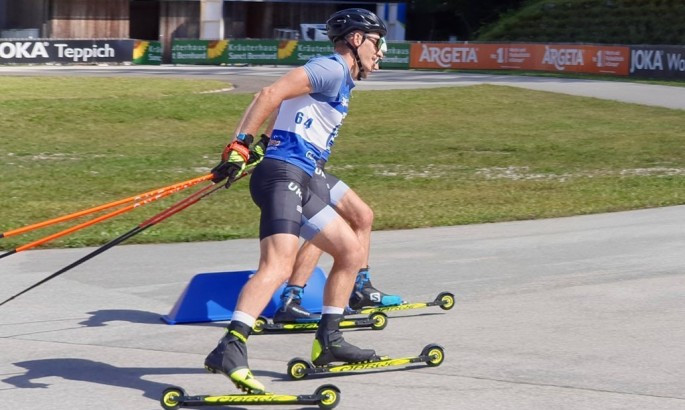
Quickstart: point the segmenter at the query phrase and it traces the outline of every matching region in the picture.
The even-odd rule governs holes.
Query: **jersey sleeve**
[[[329,97],[337,97],[345,75],[344,69],[340,63],[332,59],[326,58],[317,58],[310,61],[303,66],[309,78],[312,89],[312,94],[322,94]]]

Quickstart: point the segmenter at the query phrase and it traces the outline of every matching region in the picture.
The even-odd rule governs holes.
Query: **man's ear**
[[[353,46],[357,47],[361,46],[362,41],[363,39],[363,35],[358,31],[357,31],[353,33],[353,37],[352,42]]]

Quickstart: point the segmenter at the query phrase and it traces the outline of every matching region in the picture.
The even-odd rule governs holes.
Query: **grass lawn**
[[[407,228],[541,218],[681,204],[685,202],[685,112],[499,86],[483,85],[425,90],[355,91],[349,116],[338,137],[327,169],[352,187],[375,209],[375,229]],[[23,77],[2,76],[0,84],[0,232],[103,203],[207,173],[216,162],[251,95],[201,92],[226,87],[223,82],[171,79]],[[128,241],[140,243],[211,240],[257,236],[259,213],[243,180],[228,191],[222,191]],[[100,244],[115,238],[185,195],[181,193],[54,242],[48,246],[69,247]],[[62,226],[0,240],[5,251],[67,226]]]

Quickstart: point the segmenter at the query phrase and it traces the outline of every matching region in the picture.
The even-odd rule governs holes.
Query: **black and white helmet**
[[[368,33],[377,33],[383,38],[387,33],[387,29],[383,21],[375,14],[369,10],[357,8],[351,8],[339,11],[330,16],[326,23],[327,27],[327,34],[330,40],[334,42],[344,37],[352,31],[359,30]]]

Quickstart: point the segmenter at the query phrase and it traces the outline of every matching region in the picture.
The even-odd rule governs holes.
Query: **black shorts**
[[[339,201],[350,188],[342,181],[333,175],[324,171],[323,167],[318,165],[309,183],[309,189],[315,194],[328,204],[335,207]]]
[[[265,158],[255,169],[250,180],[250,191],[254,202],[261,209],[260,226],[260,239],[279,233],[285,233],[303,237],[308,240],[312,238],[338,215],[327,203],[309,189],[311,178],[305,171],[296,166],[277,159]]]

